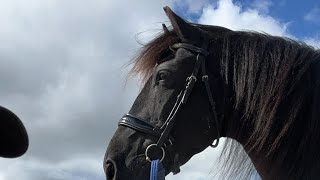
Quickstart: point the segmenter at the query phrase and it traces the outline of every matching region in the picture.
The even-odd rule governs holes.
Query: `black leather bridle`
[[[173,107],[171,111],[164,124],[160,128],[155,126],[144,120],[129,114],[122,117],[118,124],[120,126],[128,127],[137,131],[145,133],[153,136],[159,139],[156,144],[151,144],[146,148],[145,155],[148,161],[159,159],[159,156],[153,157],[149,152],[157,151],[161,153],[160,160],[162,161],[165,156],[165,149],[167,149],[173,162],[173,167],[177,161],[178,161],[176,157],[172,157],[173,145],[174,142],[170,134],[174,124],[176,115],[183,104],[186,104],[190,94],[197,80],[198,73],[199,73],[201,67],[202,75],[202,80],[205,86],[210,104],[212,109],[213,117],[216,127],[217,133],[217,137],[215,143],[210,146],[215,147],[218,145],[220,136],[219,127],[219,123],[215,106],[215,104],[208,79],[208,75],[206,71],[206,64],[205,62],[206,58],[209,54],[207,50],[208,48],[209,42],[207,39],[203,44],[201,48],[195,46],[191,44],[185,43],[178,43],[171,46],[174,49],[183,48],[193,52],[197,53],[197,57],[192,74],[186,79],[185,88],[181,90]],[[173,173],[178,173],[180,170],[178,165],[174,168]]]

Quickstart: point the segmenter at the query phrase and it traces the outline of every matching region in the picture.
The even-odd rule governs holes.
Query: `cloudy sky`
[[[316,47],[320,47],[320,33],[319,29],[320,3],[316,1],[262,0],[246,1],[216,0],[189,0],[161,1],[139,0],[134,1],[114,0],[92,0],[88,1],[64,0],[2,0],[0,4],[0,104],[14,111],[23,121],[28,131],[30,138],[30,147],[26,155],[17,159],[0,159],[0,180],[99,180],[104,179],[102,161],[106,147],[117,126],[117,120],[128,111],[137,94],[139,89],[137,80],[131,79],[125,84],[125,80],[128,69],[124,67],[139,49],[139,42],[146,42],[161,30],[161,23],[169,23],[161,7],[168,5],[184,18],[197,23],[220,25],[236,30],[253,30],[293,38],[307,43]],[[174,176],[170,175],[167,179],[172,180],[193,179],[197,180],[212,179],[214,170],[216,166],[214,162],[219,153],[219,149],[209,149],[194,157],[187,165],[182,167],[182,172]]]

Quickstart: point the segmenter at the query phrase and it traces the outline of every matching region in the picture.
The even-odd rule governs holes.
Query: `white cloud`
[[[318,49],[320,49],[320,37],[306,37],[303,41],[308,44]]]
[[[13,163],[8,161],[8,165],[1,167],[2,172],[0,172],[0,180],[4,179],[5,180],[13,179],[34,180],[75,180],[73,179],[82,180],[94,180],[103,179],[103,174],[99,171],[101,171],[101,162],[97,162],[97,160],[93,157],[80,156],[76,156],[71,159],[55,163],[40,161],[36,159],[31,159],[24,161],[17,161]]]
[[[167,4],[160,2],[142,1],[138,2],[108,1],[97,0],[89,1],[47,1],[31,0],[27,2],[13,1],[3,1],[0,8],[0,64],[0,80],[2,84],[0,90],[1,104],[15,112],[23,121],[28,131],[30,139],[30,147],[26,155],[17,159],[0,159],[0,178],[13,180],[20,179],[32,180],[45,179],[103,179],[104,175],[102,162],[106,146],[117,126],[117,120],[128,111],[138,91],[137,81],[130,81],[125,89],[124,86],[127,70],[122,66],[127,63],[139,46],[135,40],[135,34],[150,29],[161,29],[160,22],[167,21],[165,14],[161,8]],[[144,40],[151,37],[145,35]]]
[[[287,30],[289,23],[283,23],[270,16],[269,16],[258,11],[262,8],[255,9],[251,8],[246,10],[243,9],[240,4],[236,4],[231,1],[233,0],[221,0],[217,2],[217,6],[209,6],[203,9],[203,12],[199,20],[199,23],[223,26],[233,30],[252,30],[260,32],[264,32],[268,33],[272,35],[284,36],[284,35],[288,36],[289,34]]]

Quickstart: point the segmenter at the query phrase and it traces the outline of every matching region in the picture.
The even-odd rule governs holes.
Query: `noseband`
[[[197,76],[201,67],[202,75],[202,82],[204,83],[213,114],[213,118],[216,124],[217,136],[215,143],[209,146],[214,147],[218,145],[220,136],[219,129],[218,119],[215,104],[208,79],[209,79],[206,69],[205,62],[206,58],[209,54],[207,50],[209,42],[207,39],[203,44],[201,48],[195,46],[191,44],[183,43],[179,43],[175,44],[170,47],[174,49],[183,48],[193,52],[197,53],[197,57],[192,74],[186,79],[185,87],[181,91],[177,97],[175,104],[172,109],[164,124],[159,128],[155,126],[144,120],[129,114],[122,117],[118,124],[120,126],[128,127],[137,131],[145,133],[153,136],[159,139],[156,144],[152,144],[148,146],[145,152],[146,159],[149,161],[157,159],[163,160],[165,156],[165,149],[169,151],[170,156],[174,163],[178,161],[178,157],[172,157],[173,145],[173,138],[169,136],[174,124],[176,115],[183,104],[186,104],[190,94],[194,86],[197,81]],[[158,154],[163,154],[160,156],[152,157],[151,151],[158,151]],[[173,171],[174,174],[180,172],[179,165]]]

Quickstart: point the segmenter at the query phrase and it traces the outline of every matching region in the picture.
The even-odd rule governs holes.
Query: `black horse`
[[[253,32],[245,32],[233,31],[222,27],[194,24],[186,22],[166,7],[165,11],[171,22],[173,29],[169,31],[164,25],[164,32],[145,46],[134,61],[133,71],[145,78],[144,86],[128,114],[120,120],[119,127],[112,138],[105,156],[104,167],[107,178],[111,180],[144,179],[149,179],[150,160],[161,159],[167,174],[171,172],[178,173],[179,167],[187,162],[194,155],[202,151],[209,146],[216,146],[220,137],[226,137],[227,141],[224,147],[225,158],[224,167],[229,178],[247,179],[253,167],[247,165],[251,161],[262,179],[320,179],[320,116],[320,52],[305,44],[296,42],[291,39]]]

